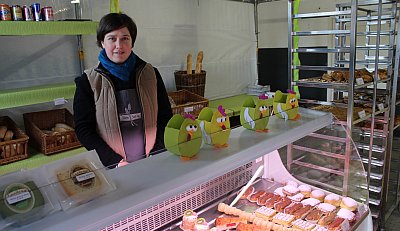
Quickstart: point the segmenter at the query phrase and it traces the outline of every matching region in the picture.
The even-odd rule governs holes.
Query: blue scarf
[[[136,63],[136,57],[137,57],[132,51],[129,57],[125,62],[121,64],[117,64],[113,62],[108,58],[104,49],[103,48],[98,57],[98,59],[105,69],[109,71],[110,73],[123,81],[129,81],[132,73],[135,69]]]

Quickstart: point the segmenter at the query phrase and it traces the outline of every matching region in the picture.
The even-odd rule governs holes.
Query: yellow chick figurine
[[[217,110],[214,112],[208,107],[202,109],[199,115],[198,119],[200,127],[202,131],[203,141],[208,144],[212,145],[217,148],[223,148],[228,146],[228,141],[230,134],[230,123],[229,118],[223,109],[222,105],[219,105]]]
[[[283,93],[279,90],[275,92],[275,93],[273,105],[273,108],[276,115],[280,118],[287,120],[296,120],[300,118],[301,117],[299,113],[298,112],[299,108],[298,101],[296,97],[296,93],[294,91],[288,90],[288,93]]]

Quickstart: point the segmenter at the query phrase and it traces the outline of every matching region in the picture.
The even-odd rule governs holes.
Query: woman
[[[97,45],[102,49],[98,58],[100,62],[97,66],[84,71],[81,77],[75,78],[76,88],[74,100],[74,117],[77,137],[85,148],[89,150],[95,149],[104,165],[109,167],[120,166],[147,157],[152,153],[164,147],[163,136],[165,127],[172,115],[171,108],[163,81],[158,70],[135,55],[132,50],[137,36],[137,26],[130,17],[124,14],[116,13],[111,13],[104,16],[100,21],[97,31]]]

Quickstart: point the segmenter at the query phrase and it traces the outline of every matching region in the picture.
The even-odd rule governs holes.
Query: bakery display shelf
[[[296,48],[292,49],[292,52],[303,53],[349,53],[350,51],[350,49],[348,48]]]
[[[358,16],[357,21],[376,21],[378,20],[378,16],[372,16],[370,17],[359,17]],[[395,19],[395,17],[391,15],[382,15],[381,18],[382,21],[386,20],[390,20]],[[339,22],[351,22],[351,18],[340,18],[336,20]]]
[[[337,35],[335,36],[342,35],[350,35],[350,30],[319,30],[317,31],[300,31],[292,32],[292,36],[309,36],[326,35]]]
[[[321,88],[330,88],[334,89],[347,91],[349,88],[349,83],[345,82],[321,82],[322,78],[318,77],[315,78],[301,79],[297,81],[293,81],[292,84],[302,87]],[[368,82],[370,83],[366,83],[354,86],[355,89],[364,88],[369,86],[373,84],[373,82]]]
[[[257,133],[241,127],[236,128],[231,131],[228,148],[216,149],[208,145],[204,145],[194,160],[184,162],[177,156],[167,151],[116,169],[112,169],[107,172],[117,186],[116,190],[106,195],[75,208],[71,209],[67,213],[63,212],[52,214],[39,221],[16,230],[97,230],[141,212],[146,209],[163,202],[210,180],[220,176],[234,169],[242,166],[268,153],[280,148],[324,127],[330,125],[332,121],[332,114],[307,109],[299,108],[301,118],[296,121],[286,121],[275,116],[271,117],[268,125],[269,133]],[[131,177],[133,176],[147,176],[145,177]]]
[[[384,163],[382,160],[373,159],[372,161],[371,159],[371,165],[377,167],[383,167]],[[361,158],[363,163],[366,164],[368,164],[368,160],[369,162],[368,158]]]
[[[35,21],[2,21],[0,24],[0,36],[9,35],[13,35],[17,36],[26,35],[86,35],[95,34],[98,23],[99,22],[89,21]]]
[[[353,134],[357,134],[363,136],[367,136],[368,138],[371,134],[371,129],[368,127],[354,127],[353,130]],[[378,129],[374,129],[374,137],[379,138],[387,138],[387,136],[383,131],[383,130]]]
[[[371,172],[370,175],[370,177],[371,179],[381,181],[383,177],[383,175],[379,173],[375,173]],[[367,177],[367,173],[363,172],[364,173],[358,172],[355,174],[359,176],[363,176]]]
[[[296,159],[298,160],[293,160],[292,164],[298,165],[299,166],[313,169],[329,173],[334,174],[340,176],[344,176],[344,172],[342,171],[331,169],[324,167],[316,165],[310,163],[304,162],[300,159]]]
[[[368,203],[372,205],[379,206],[380,204],[380,200],[371,198],[369,198],[368,202],[370,202]],[[376,211],[372,211],[371,209],[371,213],[373,214],[371,214],[373,218],[377,218],[379,215],[380,214]],[[360,200],[365,203],[366,200],[363,198],[360,199]]]
[[[297,66],[298,65],[293,65],[292,67],[293,69],[302,70],[308,70],[325,71],[348,71],[349,69],[348,67],[344,67],[328,66],[307,66],[303,65]]]
[[[337,16],[344,15],[350,15],[351,13],[350,9],[345,11],[335,11],[325,12],[309,13],[295,14],[293,15],[293,19],[314,18],[325,17]]]
[[[360,46],[356,46],[356,50],[376,50],[376,48],[377,46],[373,45],[363,45],[365,46],[358,45]],[[380,50],[392,50],[393,48],[393,46],[385,44],[382,44],[378,46],[378,48]],[[350,47],[348,46],[344,46],[340,48],[344,49],[350,49]]]
[[[357,60],[354,62],[358,65],[373,65],[375,64],[375,60]],[[391,61],[389,60],[379,60],[378,63],[378,65],[384,65],[389,66],[391,65]],[[348,60],[338,60],[334,62],[337,64],[341,64],[343,65],[348,64],[351,62]]]
[[[292,147],[293,149],[306,152],[320,155],[328,157],[340,159],[344,160],[345,158],[343,154],[339,154],[330,152],[317,149],[311,148],[293,144]]]
[[[375,5],[379,4],[380,1],[378,0],[368,0],[364,1],[358,1],[358,6],[366,6]],[[395,0],[381,0],[382,4],[390,4],[398,2]],[[339,7],[351,7],[351,2],[347,3],[342,3],[336,5]]]
[[[312,133],[307,136],[323,139],[333,141],[345,143],[346,142],[346,138],[341,137],[337,136],[333,136],[327,135],[316,133]]]
[[[370,191],[376,193],[381,193],[382,189],[381,187],[375,186],[370,185],[369,188]],[[365,184],[361,184],[363,185],[357,185],[358,188],[367,189],[367,185]]]
[[[5,90],[0,90],[0,109],[3,109],[29,105],[42,103],[46,102],[50,102],[58,98],[63,98],[68,99],[73,98],[75,91],[75,84],[72,82],[68,83],[45,85],[34,87]]]
[[[372,151],[378,153],[383,153],[385,152],[385,148],[382,147],[377,145],[373,145],[372,147]],[[356,143],[357,148],[364,150],[369,151],[370,149],[369,145],[360,143]]]

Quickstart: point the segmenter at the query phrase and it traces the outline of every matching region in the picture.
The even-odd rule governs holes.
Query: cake
[[[314,206],[315,206],[320,203],[320,200],[313,198],[308,198],[302,201],[300,202],[305,205],[309,205],[313,207]]]
[[[293,228],[303,231],[311,231],[315,226],[315,224],[299,219],[298,219],[293,222],[292,223]]]
[[[288,180],[285,185],[290,185],[296,188],[298,187],[298,183],[294,181]]]
[[[247,220],[242,218],[234,217],[218,217],[215,221],[215,225],[217,229],[221,229],[224,230],[228,229],[232,229],[236,228],[239,224],[239,223],[243,223],[247,224]]]
[[[355,214],[351,211],[347,209],[343,208],[342,208],[338,211],[337,216],[338,217],[348,220],[350,222],[354,221],[355,217]]]
[[[254,214],[258,217],[262,218],[266,220],[268,220],[272,217],[277,213],[274,209],[268,208],[264,206],[260,207],[256,210],[255,210]]]
[[[282,213],[278,213],[273,217],[272,221],[277,224],[284,225],[282,226],[288,227],[292,222],[295,218],[293,215]]]
[[[181,229],[186,230],[193,230],[195,227],[197,220],[197,213],[192,210],[186,210],[183,215],[182,220]]]
[[[333,212],[336,208],[335,206],[327,203],[320,203],[322,204],[318,204],[317,207],[320,210],[326,213],[331,212]]]
[[[286,195],[283,191],[283,187],[278,187],[280,188],[275,189],[274,193],[280,196],[285,197]]]
[[[209,225],[204,218],[198,218],[195,224],[195,226],[194,231],[208,231],[209,229]]]
[[[259,198],[265,194],[266,192],[262,190],[258,191],[257,191],[250,195],[249,195],[248,199],[250,202],[254,202],[256,203],[258,199]]]
[[[242,195],[240,198],[243,199],[245,199],[249,196],[254,193],[255,189],[253,186],[250,186]]]
[[[305,196],[303,196],[305,195],[301,193],[297,193],[297,194],[293,196],[292,196],[287,197],[293,201],[298,202],[299,202],[303,200]]]

